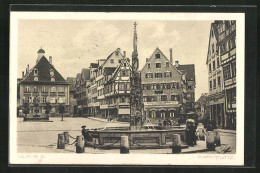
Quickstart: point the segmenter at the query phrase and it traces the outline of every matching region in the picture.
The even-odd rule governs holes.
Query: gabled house
[[[23,71],[23,75],[22,80],[18,83],[19,87],[19,92],[20,98],[19,105],[23,105],[26,102],[28,102],[30,106],[30,112],[31,114],[35,113],[33,107],[35,102],[39,103],[39,112],[40,114],[45,112],[44,107],[48,101],[52,107],[51,114],[55,114],[58,113],[58,108],[59,104],[63,104],[65,107],[65,111],[69,110],[68,109],[69,103],[69,84],[55,68],[52,63],[52,57],[50,56],[48,61],[44,55],[45,51],[41,49],[37,52],[38,56],[36,61],[36,65],[29,70],[29,64],[26,70],[26,75]]]

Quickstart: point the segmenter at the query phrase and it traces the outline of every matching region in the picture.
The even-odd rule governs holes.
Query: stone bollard
[[[198,136],[199,140],[201,140],[205,141],[205,136],[204,129],[203,128],[199,128],[198,131]]]
[[[214,135],[213,131],[207,131],[206,136],[206,146],[210,151],[214,151],[215,149]]]
[[[69,144],[69,133],[70,132],[66,131],[64,133],[64,138],[65,144]]]
[[[213,130],[214,136],[214,141],[216,145],[217,146],[221,146],[220,137],[219,131],[216,129]]]
[[[181,153],[181,139],[180,134],[174,134],[173,136],[173,140],[172,153]]]
[[[120,150],[120,154],[128,154],[129,152],[129,143],[128,136],[121,136]]]
[[[65,134],[58,134],[58,140],[57,145],[57,149],[65,149],[64,135]]]
[[[81,134],[81,136],[77,136],[76,141],[76,153],[84,153],[85,152],[84,145],[84,138]]]

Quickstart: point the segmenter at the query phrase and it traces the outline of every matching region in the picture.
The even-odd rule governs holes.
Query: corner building
[[[171,118],[175,119],[178,118],[181,109],[184,109],[186,102],[186,97],[187,93],[186,88],[187,86],[186,75],[181,72],[173,65],[171,61],[169,61],[159,48],[156,48],[151,57],[145,61],[146,63],[141,71],[142,85],[143,92],[144,112],[145,116],[149,118],[159,118],[157,119]]]

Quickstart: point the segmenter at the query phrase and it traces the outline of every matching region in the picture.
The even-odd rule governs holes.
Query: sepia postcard
[[[227,165],[240,166],[244,165],[244,105],[245,17],[244,13],[152,13],[118,12],[114,13],[100,12],[14,12],[10,11],[10,73],[9,134],[9,164],[16,164],[121,165]]]

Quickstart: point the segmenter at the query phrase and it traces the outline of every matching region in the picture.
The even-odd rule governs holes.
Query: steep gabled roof
[[[167,60],[174,69],[181,74],[182,74],[182,72],[178,70],[175,66],[175,65],[172,64],[169,60],[158,47],[157,47],[152,54],[148,60],[140,71],[141,72],[142,72],[147,64],[151,59],[156,52],[159,51]]]
[[[211,32],[212,30],[214,34],[217,42],[218,44],[219,39],[219,35],[217,27],[218,23],[218,21],[213,22],[215,23],[211,23],[211,26],[209,36],[208,48],[207,55],[206,64],[208,64],[208,58],[210,47],[210,41],[212,36]]]
[[[90,80],[90,69],[83,68],[81,73],[81,77],[85,80]]]
[[[128,62],[129,58],[125,58],[121,61],[120,66],[119,64],[113,73],[112,76],[110,80],[111,80],[115,79],[122,66],[123,66],[125,62],[126,64],[130,69],[131,71],[131,67],[130,62],[129,60]]]
[[[175,67],[180,71],[184,71],[188,74],[186,74],[186,78],[188,81],[193,80],[195,81],[195,65],[193,64],[188,64],[184,65],[178,65],[178,67]]]
[[[69,85],[69,84],[61,75],[54,67],[53,65],[49,63],[49,62],[44,55],[37,63],[29,72],[26,76],[20,83],[26,83],[30,82],[37,83],[44,83],[49,82],[55,84],[65,84]],[[34,81],[34,71],[35,67],[38,71],[38,81]],[[55,81],[53,82],[51,81],[50,72],[51,69],[53,69],[55,78]]]

